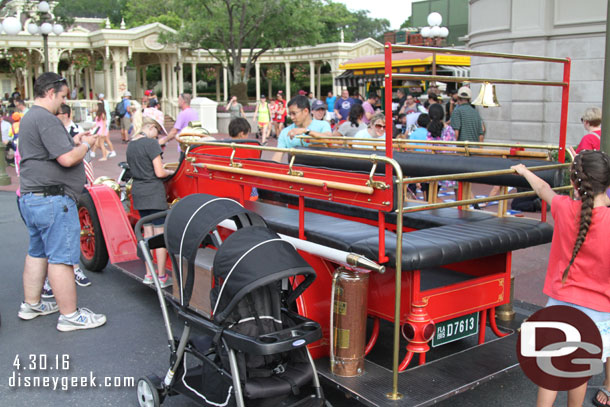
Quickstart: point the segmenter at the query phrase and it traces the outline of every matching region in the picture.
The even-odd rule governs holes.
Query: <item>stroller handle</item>
[[[143,217],[138,220],[135,226],[135,233],[137,241],[139,241],[143,240],[142,231],[142,226],[145,224],[157,219],[166,217],[168,212],[168,210],[163,211]]]

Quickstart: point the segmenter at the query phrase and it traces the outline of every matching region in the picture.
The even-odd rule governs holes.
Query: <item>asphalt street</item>
[[[17,316],[18,307],[23,298],[21,275],[28,242],[27,233],[16,208],[14,192],[0,192],[0,253],[2,276],[0,287],[0,406],[137,406],[135,383],[139,377],[153,373],[162,376],[167,368],[169,355],[156,295],[152,290],[110,266],[100,273],[87,273],[93,283],[90,287],[78,287],[79,305],[107,315],[108,321],[105,326],[93,330],[62,333],[56,330],[57,314],[39,317],[29,321],[22,321]],[[536,387],[516,368],[473,389],[436,404],[442,406],[535,406]],[[354,400],[327,389],[333,406],[345,406],[358,405]],[[590,400],[603,378],[599,374],[590,381],[585,406],[593,405]],[[194,406],[183,395],[166,399],[164,406]],[[555,406],[566,405],[566,395],[560,395]],[[516,310],[524,313],[531,312],[532,308],[524,304]],[[35,388],[34,381],[40,381]]]

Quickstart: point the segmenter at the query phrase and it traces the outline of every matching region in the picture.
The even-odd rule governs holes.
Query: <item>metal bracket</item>
[[[375,161],[374,160],[373,165],[369,175],[369,179],[367,181],[365,186],[383,190],[388,189],[388,185],[385,183],[381,181],[377,181],[373,180],[373,176],[375,173],[377,166],[377,162]]]
[[[301,171],[293,170],[293,166],[296,156],[294,155],[292,155],[289,165],[289,169],[287,173],[288,175],[302,177],[304,176],[304,173]]]
[[[240,168],[244,166],[240,163],[238,163],[234,162],[234,158],[236,151],[235,146],[233,146],[233,149],[230,158],[230,166],[236,168]]]

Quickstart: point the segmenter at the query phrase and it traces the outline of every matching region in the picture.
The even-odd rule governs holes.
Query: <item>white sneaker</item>
[[[96,156],[95,152],[91,151],[90,153],[90,157],[93,158],[97,157]]]
[[[53,298],[54,296],[52,289],[48,280],[46,277],[41,294],[41,297],[44,299]]]
[[[71,316],[60,315],[58,320],[57,327],[59,331],[65,332],[77,330],[90,329],[98,327],[106,323],[106,316],[103,314],[96,314],[86,308],[80,308]]]
[[[21,303],[20,309],[18,313],[19,318],[26,320],[30,320],[37,317],[37,316],[46,315],[57,312],[59,309],[55,302],[41,301],[37,304],[32,305],[25,302]]]
[[[91,285],[91,281],[88,278],[78,266],[74,271],[75,281],[78,285],[82,287],[86,287]]]
[[[107,158],[112,158],[117,156],[116,152],[115,151],[111,151],[108,155]]]

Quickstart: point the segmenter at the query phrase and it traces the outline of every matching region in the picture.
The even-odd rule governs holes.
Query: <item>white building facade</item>
[[[588,0],[584,3],[571,0],[470,0],[468,46],[472,50],[554,57],[571,59],[570,87],[567,136],[567,145],[576,145],[585,133],[580,121],[583,111],[590,106],[602,106],[607,1],[603,0]],[[559,128],[561,88],[517,85],[497,85],[497,94],[501,107],[479,110],[487,126],[486,140],[557,144],[559,137]],[[509,78],[516,79],[561,81],[563,77],[563,68],[561,64],[488,58],[471,58],[471,77]],[[477,94],[480,85],[473,85],[473,94]]]

